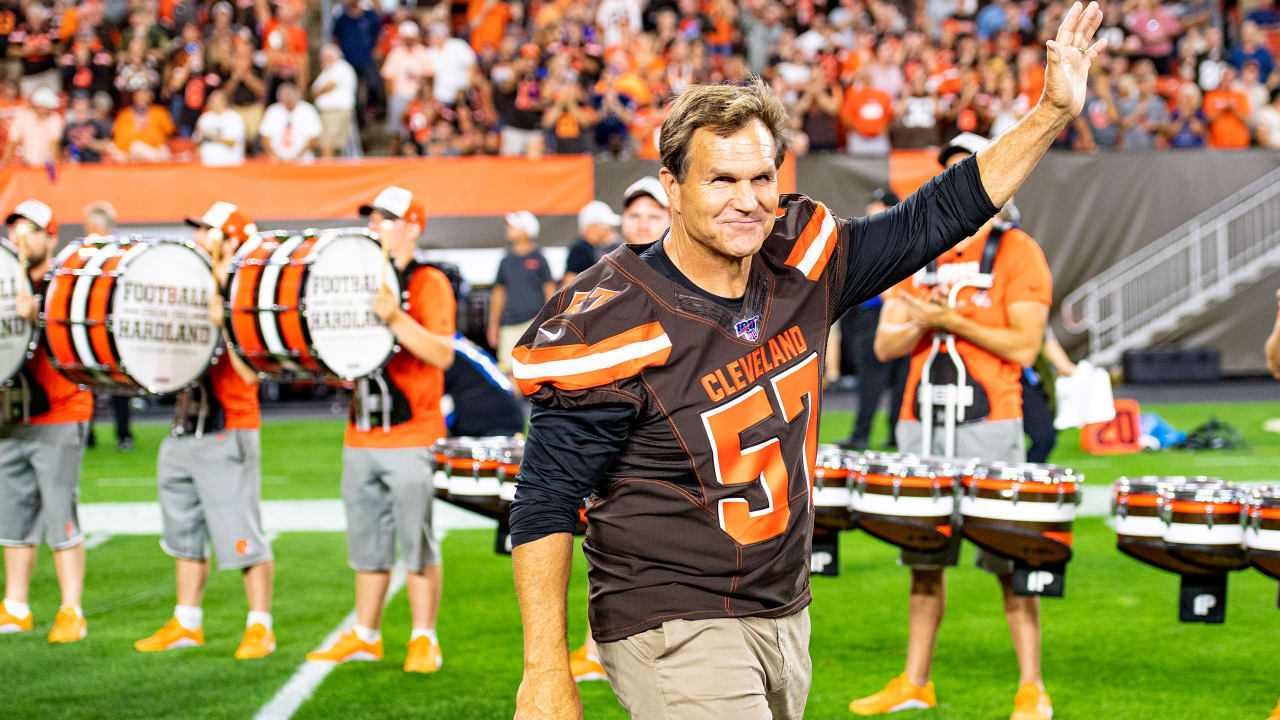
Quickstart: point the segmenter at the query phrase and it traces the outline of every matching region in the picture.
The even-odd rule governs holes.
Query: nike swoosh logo
[[[541,327],[537,330],[542,334],[550,341],[555,341],[559,339],[563,336],[565,330],[563,326],[560,326],[554,333],[549,331],[545,328]]]

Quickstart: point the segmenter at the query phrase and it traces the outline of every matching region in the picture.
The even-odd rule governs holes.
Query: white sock
[[[184,629],[194,632],[202,627],[202,608],[197,606],[192,606],[176,605],[174,611],[174,617]]]
[[[361,641],[367,643],[374,643],[381,639],[380,630],[368,628],[357,624],[353,626],[353,630]]]
[[[439,645],[437,634],[434,628],[429,629],[423,628],[414,628],[412,632],[410,641],[416,640],[420,637],[425,636],[431,640],[433,644]]]
[[[272,616],[270,612],[249,611],[246,622],[246,628],[256,624],[261,624],[268,630],[273,630]]]
[[[15,617],[21,619],[27,617],[30,613],[29,604],[5,598],[3,604],[6,612]]]
[[[60,606],[60,610],[69,608],[73,610],[78,618],[84,619],[84,615],[81,607],[77,606],[73,607],[64,605]]]

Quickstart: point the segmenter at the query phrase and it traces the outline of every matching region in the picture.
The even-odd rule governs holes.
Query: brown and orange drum
[[[1251,563],[1262,572],[1276,579],[1280,579],[1280,486],[1261,486],[1252,490],[1248,499],[1246,518],[1245,543]]]
[[[1174,557],[1211,572],[1243,569],[1249,565],[1244,548],[1244,527],[1243,520],[1247,492],[1227,483],[1214,483],[1186,482],[1172,488],[1161,497],[1161,512],[1166,525],[1164,539]]]
[[[1084,480],[1071,470],[1057,466],[1027,463],[977,463],[964,475],[960,509],[964,536],[979,546],[1029,566],[1060,565],[1072,557],[1073,525],[1080,498],[1079,484]]]
[[[940,550],[947,545],[954,531],[955,487],[957,472],[952,464],[945,461],[906,455],[867,453],[858,466],[851,501],[860,528],[879,539],[909,550],[927,552]]]
[[[1225,484],[1220,479],[1205,477],[1156,476],[1121,477],[1112,485],[1111,524],[1117,535],[1117,548],[1122,552],[1146,564],[1182,575],[1206,575],[1205,569],[1172,556],[1164,539],[1167,527],[1160,510],[1163,497],[1176,486],[1195,483],[1207,486]]]

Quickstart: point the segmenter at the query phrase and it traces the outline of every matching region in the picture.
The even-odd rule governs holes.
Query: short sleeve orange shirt
[[[1009,327],[1009,306],[1021,302],[1052,303],[1052,277],[1041,248],[1028,234],[1013,228],[1004,234],[993,268],[994,286],[986,291],[967,286],[958,293],[956,310],[963,316],[983,325],[994,327]],[[1023,368],[957,336],[956,346],[969,374],[986,390],[990,404],[989,421],[1020,419],[1022,415],[1020,377]],[[981,235],[946,252],[938,260],[939,274],[947,291],[951,285],[977,273],[986,237]],[[902,420],[917,420],[916,393],[931,346],[933,335],[930,331],[924,335],[912,352],[910,369],[900,415]],[[929,294],[931,288],[917,283],[918,275],[906,279],[889,291],[890,298],[907,294],[922,298]]]
[[[411,419],[387,430],[377,426],[365,431],[360,430],[350,421],[345,431],[344,446],[360,448],[394,448],[427,447],[446,434],[445,421],[440,407],[444,386],[444,371],[418,358],[403,346],[392,358],[384,370],[388,381],[395,384],[406,397],[412,414]],[[414,271],[407,284],[410,317],[429,332],[450,337],[454,335],[456,307],[451,284],[445,275],[433,267],[421,266]]]

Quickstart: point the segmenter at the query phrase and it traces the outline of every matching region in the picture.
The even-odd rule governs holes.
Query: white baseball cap
[[[6,219],[6,224],[11,224],[21,218],[25,218],[42,230],[50,231],[50,225],[53,221],[52,209],[44,203],[33,199],[28,199],[16,206]]]
[[[580,232],[584,230],[591,225],[598,223],[617,228],[621,223],[621,217],[617,214],[603,201],[596,200],[589,203],[581,209],[578,215],[578,228]]]
[[[359,211],[361,215],[368,215],[375,209],[385,214],[397,218],[402,218],[409,222],[425,225],[425,211],[421,204],[414,201],[413,194],[408,190],[398,186],[389,186],[378,194],[371,203],[361,205]]]
[[[186,218],[185,223],[190,226],[195,227],[221,228],[238,208],[233,204],[217,200],[200,218]]]
[[[510,225],[522,231],[532,240],[537,239],[540,232],[540,224],[535,215],[527,210],[523,210],[512,213],[505,214],[505,221]]]
[[[36,107],[51,109],[57,109],[61,106],[56,94],[53,90],[47,87],[40,87],[35,90],[31,97],[31,104]]]
[[[939,164],[945,166],[947,161],[952,155],[960,153],[969,154],[975,154],[987,146],[989,140],[982,136],[967,131],[959,134],[940,150],[938,157]]]
[[[651,176],[645,176],[631,184],[624,193],[624,208],[630,204],[635,198],[641,195],[647,195],[664,208],[669,208],[669,200],[658,178]]]

